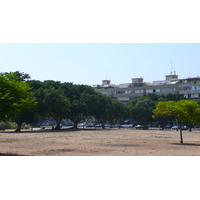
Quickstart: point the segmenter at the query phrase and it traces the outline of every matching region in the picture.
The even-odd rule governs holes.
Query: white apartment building
[[[113,85],[110,80],[103,80],[101,85],[97,85],[93,86],[95,89],[95,91],[100,92],[118,100],[122,102],[128,102],[134,99],[140,98],[142,96],[150,93],[154,93],[158,95],[165,95],[170,93],[183,96],[187,99],[200,99],[200,77],[191,78],[185,79],[178,79],[178,75],[174,74],[170,74],[165,76],[165,80],[155,81],[151,83],[149,83],[143,82],[143,78],[132,78],[132,82],[130,83],[125,83],[117,85]]]

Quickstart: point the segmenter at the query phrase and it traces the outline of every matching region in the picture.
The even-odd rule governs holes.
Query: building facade
[[[116,85],[111,84],[111,80],[103,80],[101,85],[97,85],[93,86],[95,90],[96,91],[116,99],[119,101],[124,102],[128,102],[134,99],[136,99],[148,94],[153,93],[157,94],[158,95],[165,95],[170,93],[173,94],[180,95],[186,98],[187,99],[200,99],[200,77],[191,78],[185,79],[178,79],[178,75],[174,74],[170,74],[165,76],[165,80],[158,81],[154,81],[150,83],[143,82],[143,78],[132,78],[132,82],[131,83],[127,83]]]

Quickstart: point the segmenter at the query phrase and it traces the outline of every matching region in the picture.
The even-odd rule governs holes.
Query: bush
[[[9,123],[10,129],[16,129],[17,128],[17,124],[12,122],[13,123]]]
[[[11,128],[10,127],[10,125],[8,123],[0,122],[0,130],[3,130]]]
[[[22,124],[22,127],[20,128],[25,129],[29,129],[30,127],[30,125],[28,124]]]

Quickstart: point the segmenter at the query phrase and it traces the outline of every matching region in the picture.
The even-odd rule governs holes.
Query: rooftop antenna
[[[169,59],[169,61],[171,64],[171,70],[170,74],[172,74],[173,70],[173,61],[176,61],[172,59]]]
[[[106,81],[107,79],[107,70],[105,70],[106,72]]]

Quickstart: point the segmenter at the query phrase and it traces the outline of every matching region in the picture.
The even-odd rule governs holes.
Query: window
[[[125,91],[116,91],[115,94],[125,94]]]
[[[176,89],[172,88],[164,88],[166,89],[161,89],[162,92],[172,92]]]
[[[181,87],[180,90],[185,90],[183,91],[187,90],[191,90],[191,87]]]

